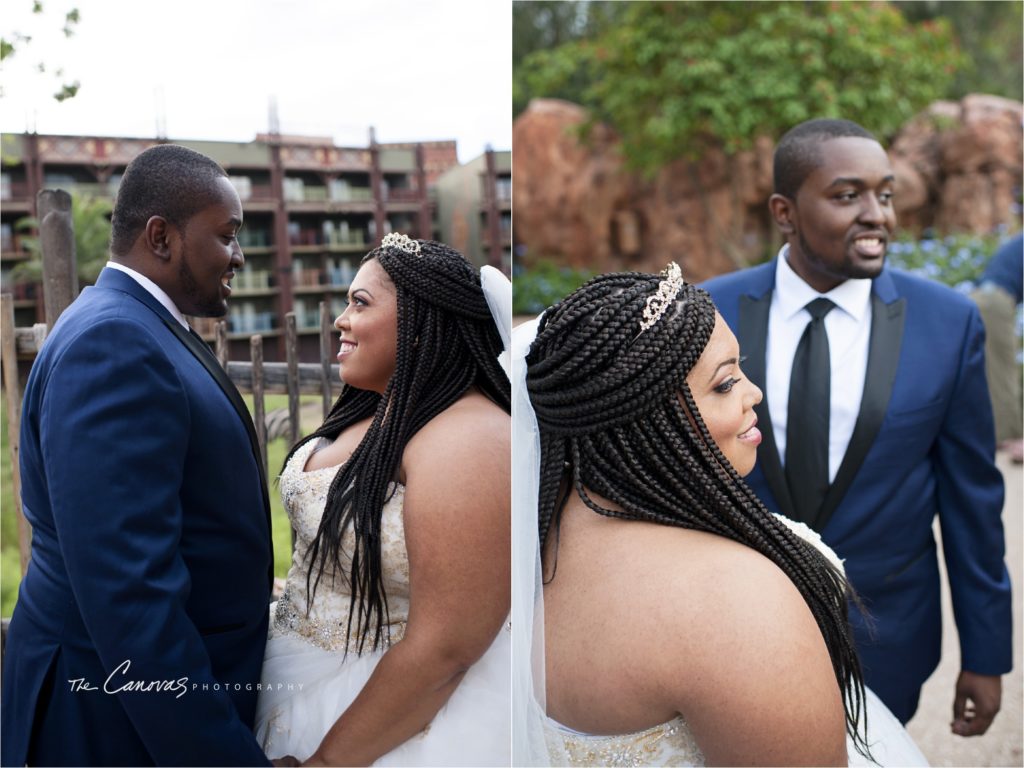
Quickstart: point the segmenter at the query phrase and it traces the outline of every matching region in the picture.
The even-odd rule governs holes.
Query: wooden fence
[[[0,295],[0,365],[6,397],[8,441],[12,468],[12,491],[17,519],[21,573],[26,571],[30,549],[30,531],[23,514],[20,491],[19,442],[22,395],[18,373],[18,360],[34,360],[45,340],[48,329],[77,295],[78,286],[69,195],[62,191],[42,190],[37,197],[42,251],[45,312],[47,322],[20,328],[15,327],[13,296],[9,294]],[[239,391],[253,396],[253,419],[259,441],[263,466],[267,470],[267,419],[265,400],[266,394],[288,394],[288,413],[286,435],[292,444],[300,437],[299,408],[301,395],[320,395],[324,417],[342,389],[337,363],[332,363],[331,320],[328,303],[320,302],[320,361],[316,363],[299,363],[295,314],[290,312],[285,317],[286,362],[264,362],[262,335],[253,335],[250,340],[250,361],[228,361],[227,325],[223,320],[217,323],[214,350],[218,359]]]

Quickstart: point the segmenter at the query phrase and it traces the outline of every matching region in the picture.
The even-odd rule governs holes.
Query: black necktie
[[[786,440],[785,472],[797,520],[813,527],[829,487],[830,369],[829,345],[823,319],[836,305],[825,297],[812,300],[806,307],[812,318],[806,327],[798,345],[793,362],[789,392]]]

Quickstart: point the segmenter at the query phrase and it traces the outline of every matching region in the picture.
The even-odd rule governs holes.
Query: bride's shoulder
[[[437,450],[453,451],[470,457],[477,452],[482,452],[485,456],[496,453],[503,454],[507,462],[511,437],[510,417],[502,408],[480,393],[469,392],[429,421],[409,441],[406,448],[406,457],[425,458],[432,456]]]
[[[402,464],[409,481],[449,483],[456,479],[468,487],[504,480],[507,490],[510,458],[510,418],[506,412],[480,393],[468,393],[432,419],[411,438],[405,448]]]
[[[652,566],[666,571],[664,582],[668,591],[686,599],[691,619],[699,616],[707,638],[718,637],[727,638],[743,627],[748,631],[763,623],[768,631],[784,632],[795,625],[788,621],[783,627],[778,620],[783,613],[788,616],[806,614],[807,620],[812,620],[806,604],[790,578],[771,560],[750,547],[714,534],[687,530],[674,531],[676,541],[664,541],[655,551]],[[685,560],[685,567],[679,568],[681,560]]]
[[[788,655],[794,648],[822,642],[820,631],[796,586],[776,564],[752,548],[710,533],[651,525],[635,531],[633,539],[621,545],[630,547],[629,566],[619,575],[633,586],[621,593],[625,607],[646,630],[638,636],[639,643],[649,642],[651,646],[640,651],[671,665],[684,663],[711,672],[702,679],[710,680],[734,667],[713,662],[727,647],[731,656],[746,658],[754,667],[776,654]],[[683,670],[651,669],[657,679]],[[667,637],[676,646],[673,653],[663,653]]]
[[[773,562],[749,547],[709,534],[681,530],[687,545],[676,546],[675,563],[685,554],[686,566],[670,569],[672,547],[662,547],[650,564],[665,571],[658,597],[648,593],[646,628],[635,635],[641,646],[633,648],[638,657],[648,659],[648,681],[661,702],[682,712],[709,759],[726,764],[744,764],[746,758],[733,749],[770,750],[792,723],[812,724],[812,730],[820,730],[823,744],[807,746],[827,751],[842,745],[842,708],[828,651],[814,617],[791,579]],[[738,744],[734,730],[722,725],[745,721],[749,726]],[[803,764],[787,752],[764,764]],[[826,764],[817,751],[809,764]],[[788,736],[779,743],[793,744]]]

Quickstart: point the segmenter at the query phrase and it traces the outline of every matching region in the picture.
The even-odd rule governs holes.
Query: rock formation
[[[959,102],[938,101],[905,125],[890,147],[898,182],[896,197],[901,226],[912,231],[930,227],[944,233],[955,232],[988,233],[1001,224],[1019,223],[1019,209],[1015,212],[1015,204],[1019,202],[1022,173],[1022,122],[1024,111],[1023,103],[988,95],[969,95]]]

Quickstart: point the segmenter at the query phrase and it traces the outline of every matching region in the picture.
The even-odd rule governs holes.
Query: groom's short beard
[[[183,250],[178,273],[182,290],[189,301],[191,310],[184,313],[199,317],[223,317],[226,313],[226,307],[220,289],[220,283],[217,284],[216,292],[211,294],[205,294],[189,265],[188,251]]]

